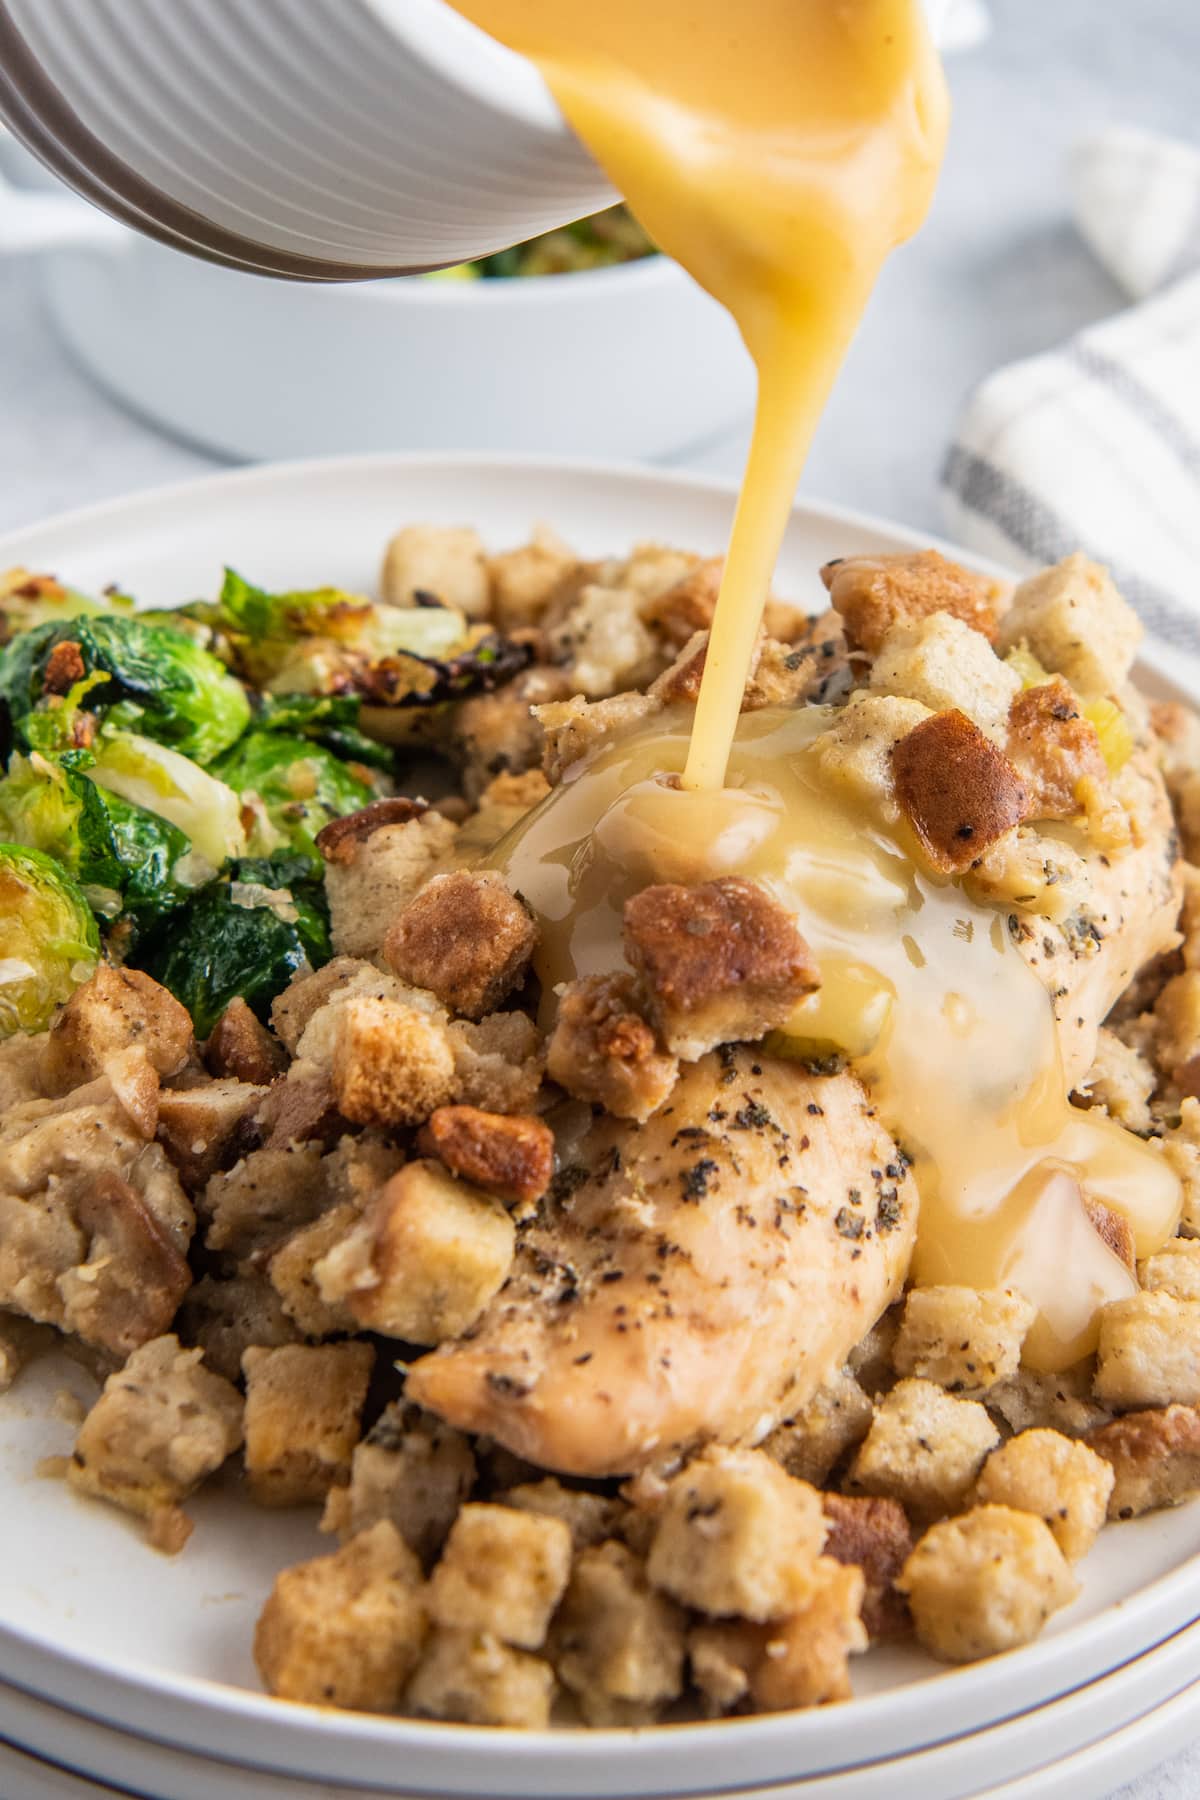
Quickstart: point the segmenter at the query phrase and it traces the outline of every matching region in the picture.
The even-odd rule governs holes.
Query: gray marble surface
[[[956,115],[949,161],[932,219],[919,241],[896,258],[880,286],[819,435],[805,483],[807,492],[937,530],[937,470],[959,408],[972,385],[1004,361],[1035,353],[1119,307],[1122,299],[1071,230],[1064,170],[1067,149],[1080,135],[1119,121],[1200,137],[1196,106],[1200,68],[1200,7],[1195,0],[994,0],[994,34],[983,47],[953,62]],[[28,260],[0,261],[0,530],[61,509],[211,469],[216,460],[163,438],[101,395],[65,357],[39,312],[35,266]],[[1121,1800],[1187,1800],[1200,1795],[1200,1746],[1121,1791]],[[689,456],[688,465],[733,474],[740,468],[744,431]]]

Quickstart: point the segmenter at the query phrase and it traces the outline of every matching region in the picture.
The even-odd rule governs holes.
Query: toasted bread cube
[[[823,1386],[806,1405],[783,1421],[761,1444],[763,1451],[781,1464],[789,1475],[820,1486],[849,1449],[859,1444],[872,1422],[874,1409],[868,1395],[848,1371],[841,1371]]]
[[[301,1334],[284,1312],[278,1295],[265,1275],[254,1272],[223,1279],[211,1276],[202,1277],[189,1291],[177,1315],[175,1324],[182,1340],[202,1349],[206,1365],[233,1383],[240,1379],[242,1356],[251,1345],[270,1348],[296,1342]]]
[[[1200,1238],[1200,1100],[1187,1096],[1181,1103],[1179,1126],[1166,1130],[1163,1140],[1163,1152],[1182,1185],[1184,1199],[1179,1232],[1189,1239]]]
[[[357,1330],[355,1318],[344,1303],[329,1304],[322,1298],[314,1273],[316,1266],[358,1221],[359,1210],[348,1202],[328,1207],[314,1221],[294,1232],[271,1255],[267,1265],[269,1279],[287,1316],[304,1338],[319,1339]]]
[[[964,1663],[1019,1647],[1034,1640],[1051,1614],[1076,1598],[1080,1588],[1049,1528],[1039,1517],[1006,1506],[982,1505],[957,1518],[941,1521],[925,1533],[906,1563],[897,1584],[908,1600],[918,1641],[932,1654],[949,1663]]]
[[[928,1381],[911,1378],[900,1381],[878,1406],[873,1423],[851,1466],[847,1486],[852,1491],[895,1498],[916,1518],[931,1519],[958,1509],[971,1488],[986,1457],[999,1441],[999,1434],[983,1405],[953,1397]]]
[[[272,1349],[251,1347],[242,1358],[246,1380],[245,1463],[247,1485],[252,1498],[261,1505],[283,1507],[323,1501],[331,1484],[347,1480],[375,1355],[369,1344],[356,1342],[316,1346],[290,1345]]]
[[[391,822],[382,822],[359,836],[346,829],[337,840],[338,855],[326,853],[325,888],[330,910],[332,943],[338,957],[380,959],[389,923],[452,853],[457,828],[437,810],[412,813],[412,803],[405,803],[411,816]],[[380,807],[397,807],[396,800],[373,803]]]
[[[814,1572],[827,1530],[819,1494],[806,1483],[791,1478],[763,1452],[714,1448],[703,1453],[670,1482],[649,1555],[648,1572],[653,1584],[690,1607],[718,1616],[735,1615],[760,1622],[780,1618],[802,1606],[814,1592],[817,1578]]]
[[[515,1249],[515,1227],[503,1204],[449,1175],[435,1162],[413,1162],[390,1179],[357,1226],[317,1264],[314,1272],[320,1294],[328,1303],[345,1302],[361,1327],[418,1344],[436,1344],[461,1335],[478,1317],[506,1280]]]
[[[1032,1428],[1046,1427],[1072,1438],[1082,1437],[1106,1422],[1111,1414],[1092,1397],[1093,1366],[1090,1360],[1053,1375],[1022,1368],[995,1385],[985,1398],[988,1409],[1013,1435]]]
[[[356,1123],[394,1127],[417,1124],[455,1095],[455,1061],[443,1023],[424,1011],[400,1002],[358,995],[338,1006],[332,1077],[334,1095],[342,1115]]]
[[[620,1500],[584,1489],[569,1489],[554,1477],[534,1482],[522,1482],[504,1491],[498,1498],[503,1505],[558,1519],[568,1526],[576,1553],[614,1536],[625,1519],[628,1510]]]
[[[161,1089],[157,1098],[156,1138],[162,1143],[188,1192],[193,1194],[237,1158],[239,1149],[258,1138],[251,1119],[267,1093],[266,1087],[249,1085],[239,1080],[219,1079],[191,1088]]]
[[[1104,1307],[1099,1316],[1099,1339],[1095,1392],[1100,1401],[1121,1408],[1164,1406],[1174,1402],[1190,1405],[1200,1402],[1200,1302],[1179,1300],[1167,1291],[1142,1292]]]
[[[867,1647],[867,1637],[860,1616],[864,1587],[862,1571],[821,1556],[816,1566],[816,1583],[805,1605],[787,1618],[768,1624],[728,1622],[698,1626],[688,1637],[693,1682],[706,1699],[710,1711],[725,1712],[748,1701],[753,1711],[795,1710],[851,1698],[848,1656]]]
[[[101,963],[88,980],[76,989],[55,1020],[46,1041],[41,1070],[49,1091],[63,1093],[100,1076],[113,1058],[133,1047],[140,1047],[151,1067],[161,1076],[174,1075],[184,1066],[193,1045],[191,1014],[163,987],[142,971],[126,968],[117,969]]]
[[[692,1062],[719,1043],[757,1039],[785,1022],[798,1002],[820,985],[815,963],[793,917],[757,883],[730,876],[690,887],[672,883],[649,886],[626,902],[623,915],[625,953],[645,991],[648,1016],[670,1051]]]
[[[1029,798],[1027,816],[1031,819],[1068,819],[1078,817],[1085,809],[1085,781],[1107,787],[1108,769],[1095,726],[1084,716],[1074,691],[1060,676],[1019,692],[1013,701],[1007,721],[1006,753],[1025,783]]]
[[[478,1023],[454,1019],[449,1026],[448,1036],[455,1063],[456,1101],[493,1113],[514,1114],[529,1113],[537,1100],[543,1073],[539,1034],[532,1020],[520,1010],[492,1014]]]
[[[611,1540],[583,1550],[576,1558],[568,1586],[552,1630],[550,1653],[560,1681],[578,1697],[585,1720],[607,1723],[608,1702],[635,1703],[654,1708],[676,1698],[683,1691],[684,1615],[679,1606],[650,1586],[643,1563],[624,1545]]]
[[[182,1350],[175,1335],[164,1335],[135,1350],[122,1369],[111,1375],[81,1427],[67,1470],[68,1484],[82,1492],[102,1498],[149,1521],[152,1544],[170,1552],[181,1548],[192,1528],[178,1504],[223,1464],[242,1442],[242,1400],[232,1384],[203,1366],[200,1349]]]
[[[1102,1027],[1098,1033],[1093,1063],[1086,1077],[1079,1085],[1092,1104],[1104,1107],[1112,1118],[1133,1132],[1149,1132],[1153,1122],[1148,1103],[1157,1083],[1156,1073],[1144,1056],[1135,1048],[1127,1044],[1112,1031]]]
[[[1072,940],[1073,954],[1088,954],[1086,929],[1090,916],[1086,910],[1093,893],[1089,866],[1073,847],[1032,827],[1022,826],[1005,832],[985,847],[964,874],[964,886],[969,896],[984,905],[1003,907],[1059,923],[1065,933],[1083,926],[1086,934]]]
[[[467,1724],[543,1730],[548,1726],[555,1689],[554,1673],[549,1663],[486,1634],[438,1627],[433,1633],[408,1690],[405,1711],[418,1716]]]
[[[406,1684],[420,1656],[428,1629],[418,1561],[389,1522],[381,1521],[336,1552],[281,1571],[257,1623],[254,1642],[255,1661],[266,1690],[282,1699],[367,1712],[394,1712],[400,1705]]]
[[[538,938],[529,909],[512,894],[496,872],[463,870],[433,877],[389,927],[384,946],[385,957],[396,975],[411,985],[432,992],[451,1011],[475,1020],[494,1010],[523,980]]]
[[[267,1085],[283,1072],[287,1061],[283,1046],[259,1020],[244,999],[236,997],[226,1008],[211,1032],[204,1049],[205,1065],[213,1076],[259,1086]]]
[[[829,1525],[825,1557],[860,1568],[865,1582],[860,1617],[871,1641],[889,1641],[906,1635],[912,1627],[907,1606],[894,1584],[913,1547],[913,1536],[904,1510],[897,1501],[878,1497],[852,1497],[826,1491],[821,1498]]]
[[[1001,622],[999,646],[1002,654],[1025,643],[1044,667],[1065,677],[1077,691],[1086,695],[1106,694],[1120,687],[1127,677],[1143,633],[1141,623],[1116,589],[1106,570],[1077,552],[1019,584]]]
[[[386,604],[408,609],[433,599],[445,607],[457,609],[473,619],[488,616],[492,592],[487,558],[481,537],[473,528],[414,524],[401,529],[387,544],[380,579],[380,592]]]
[[[440,1160],[450,1171],[509,1204],[529,1208],[547,1191],[553,1173],[554,1137],[550,1127],[537,1117],[496,1114],[474,1107],[459,1105],[437,1108],[417,1137],[419,1150]]]
[[[1146,1259],[1139,1267],[1139,1277],[1142,1289],[1165,1293],[1179,1301],[1191,1302],[1200,1301],[1200,1240],[1178,1238],[1171,1241],[1160,1251]]]
[[[1018,825],[1026,813],[1027,793],[1019,775],[1001,751],[959,710],[935,713],[893,746],[891,761],[895,796],[928,865],[939,874],[955,874],[968,869],[985,851]]]
[[[529,542],[511,551],[493,555],[489,560],[494,618],[500,631],[509,631],[537,624],[549,605],[566,586],[579,567],[577,555],[549,528],[541,525],[535,529]]]
[[[563,619],[549,629],[549,660],[564,668],[574,688],[591,701],[642,688],[658,671],[664,661],[657,638],[640,619],[642,596],[632,588],[584,584]]]
[[[588,977],[568,984],[561,996],[557,1020],[547,1050],[547,1075],[576,1098],[600,1105],[615,1116],[645,1122],[667,1098],[678,1077],[678,1059],[664,1052],[656,1035],[638,1009],[635,983],[631,976],[619,975]]]
[[[850,646],[876,655],[889,632],[898,627],[912,627],[931,614],[950,614],[990,641],[995,640],[997,606],[1002,591],[998,584],[942,557],[936,550],[843,558],[823,566],[821,573],[832,604],[842,618]]]
[[[1103,1457],[1083,1444],[1051,1430],[1035,1429],[1018,1435],[991,1453],[975,1487],[977,1503],[996,1504],[1034,1514],[1044,1519],[1067,1561],[1076,1562],[1089,1550],[1106,1519],[1114,1473]]]
[[[309,1143],[290,1149],[255,1149],[226,1172],[213,1175],[200,1201],[201,1215],[209,1217],[205,1240],[209,1248],[242,1259],[278,1242],[290,1232],[311,1221],[323,1207],[326,1195],[319,1145]]]
[[[562,1519],[491,1504],[470,1503],[462,1507],[453,1525],[430,1584],[430,1604],[435,1621],[445,1628],[486,1633],[522,1649],[538,1649],[544,1641],[550,1618],[565,1590],[571,1567],[571,1533]]]
[[[899,819],[890,758],[895,745],[932,714],[920,702],[894,697],[859,693],[837,714],[831,726],[815,740],[814,748],[823,778],[850,803],[868,808],[888,824]]]
[[[629,692],[590,702],[579,695],[547,702],[534,708],[534,715],[544,736],[543,771],[552,787],[560,782],[567,768],[606,742],[625,735],[661,711],[661,701],[648,694]]]
[[[388,1406],[368,1434],[354,1449],[349,1487],[330,1489],[320,1529],[337,1533],[344,1542],[383,1519],[389,1519],[427,1568],[440,1552],[460,1507],[475,1486],[476,1464],[469,1440],[461,1433],[413,1405],[397,1401]]]
[[[1036,1309],[1024,1296],[1012,1289],[979,1290],[947,1284],[911,1289],[906,1299],[900,1328],[892,1354],[896,1372],[934,1382],[951,1392],[977,1398],[1019,1367],[1022,1343],[1036,1316]]]
[[[892,627],[883,641],[871,671],[870,686],[872,693],[898,696],[919,702],[934,712],[956,708],[987,734],[1002,732],[1021,686],[1019,676],[996,656],[986,638],[959,619],[943,611],[926,617],[915,624]]]
[[[386,991],[391,991],[392,986],[373,963],[357,958],[337,955],[318,971],[298,974],[271,1004],[271,1020],[273,1031],[291,1056],[295,1056],[305,1032],[312,1019],[338,995],[346,992],[371,991],[373,983],[387,981]]]
[[[1158,1508],[1177,1505],[1200,1492],[1200,1408],[1172,1404],[1166,1408],[1129,1413],[1097,1429],[1087,1439],[1091,1448],[1111,1465],[1115,1477],[1107,1508],[1110,1519],[1127,1519]]]

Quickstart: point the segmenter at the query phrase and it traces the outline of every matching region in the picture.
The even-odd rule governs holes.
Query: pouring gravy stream
[[[548,991],[566,979],[621,967],[621,904],[648,882],[744,874],[761,879],[795,914],[821,965],[822,989],[797,1015],[795,1034],[848,1049],[888,1125],[913,1159],[922,1203],[915,1274],[918,1281],[1018,1287],[1040,1308],[1025,1359],[1042,1369],[1061,1370],[1094,1348],[1098,1307],[1135,1289],[1134,1279],[1093,1228],[1085,1203],[1097,1201],[1130,1220],[1139,1256],[1158,1248],[1178,1223],[1179,1186],[1162,1159],[1108,1119],[1071,1108],[1049,996],[1005,933],[1003,916],[920,874],[904,848],[824,788],[807,746],[829,720],[820,709],[738,715],[771,578],[809,443],[885,256],[920,226],[932,197],[949,118],[943,79],[917,0],[717,0],[605,0],[454,0],[461,13],[537,63],[564,111],[657,242],[732,312],[759,371],[758,413],[694,720],[660,721],[578,766],[490,859],[533,907],[543,933],[538,971]]]

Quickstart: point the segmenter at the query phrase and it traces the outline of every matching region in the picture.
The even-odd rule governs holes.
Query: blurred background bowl
[[[64,190],[10,140],[0,155],[0,251],[39,255],[45,299],[62,340],[93,377],[128,406],[180,438],[235,458],[268,459],[379,450],[509,450],[612,457],[660,457],[679,453],[719,434],[753,405],[750,361],[728,317],[665,256],[565,274],[462,281],[416,277],[326,287],[270,281],[180,256],[110,220]]]

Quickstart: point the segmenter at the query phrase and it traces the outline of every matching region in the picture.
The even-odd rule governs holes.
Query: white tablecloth
[[[1200,65],[1200,6],[1180,0],[1055,0],[994,0],[995,32],[987,46],[952,67],[957,117],[947,170],[929,227],[886,273],[820,432],[806,479],[806,492],[938,531],[936,475],[957,409],[973,384],[1001,363],[1042,350],[1120,305],[1120,297],[1068,224],[1063,158],[1076,136],[1118,119],[1197,138],[1196,75]],[[99,393],[67,360],[40,315],[32,263],[0,264],[0,530],[76,505],[212,469],[216,459],[164,439]],[[1195,1800],[1200,1794],[1200,1746],[1121,1791],[1120,1800]],[[744,452],[744,431],[689,457],[689,466],[736,475]]]

